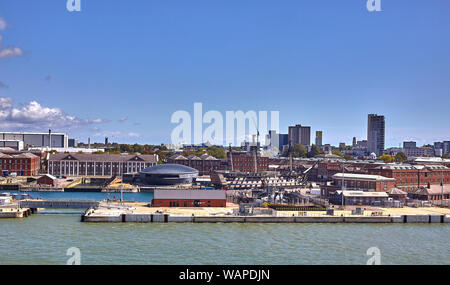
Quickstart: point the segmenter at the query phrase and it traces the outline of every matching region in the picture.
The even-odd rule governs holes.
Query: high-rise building
[[[434,147],[435,151],[436,151],[441,155],[450,153],[450,141],[444,141],[442,142],[436,142],[434,143]]]
[[[417,146],[416,142],[412,141],[406,141],[404,142],[403,143],[403,148],[416,148]]]
[[[316,135],[315,144],[318,146],[322,146],[322,138],[323,132],[321,131],[316,131]]]
[[[356,137],[353,137],[352,146],[352,147],[356,147],[357,145],[357,141]]]
[[[283,146],[288,145],[288,134],[279,134],[274,130],[270,130],[268,135],[267,136],[267,140],[269,143],[269,145],[278,148],[280,151],[283,150]]]
[[[77,147],[78,145],[78,140],[76,139],[68,139],[68,147]]]
[[[367,136],[368,144],[368,149],[370,153],[374,153],[378,156],[382,155],[384,151],[385,147],[385,116],[380,116],[376,114],[368,114],[368,132]]]
[[[295,145],[296,144],[301,144],[305,146],[310,146],[311,128],[310,126],[305,126],[297,125],[295,126],[289,126],[288,135],[289,142],[291,146]]]

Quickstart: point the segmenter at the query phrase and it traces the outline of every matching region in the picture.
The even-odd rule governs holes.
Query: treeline
[[[292,156],[295,158],[311,158],[323,153],[320,148],[320,147],[314,144],[311,146],[311,150],[308,152],[306,147],[301,144],[296,144],[291,148]],[[284,157],[289,157],[289,149],[283,152],[281,156]]]

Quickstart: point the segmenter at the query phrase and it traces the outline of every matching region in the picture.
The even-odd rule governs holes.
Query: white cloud
[[[12,98],[0,97],[0,129],[19,131],[30,130],[40,130],[48,127],[64,130],[71,129],[95,123],[96,119],[91,121],[67,114],[59,108],[54,108],[46,107],[35,101],[32,101],[21,107],[14,107],[14,103]]]
[[[120,119],[119,118],[118,122],[124,122],[129,118],[126,117],[124,117]]]
[[[6,28],[7,24],[5,20],[1,17],[0,18],[0,30],[4,30]]]
[[[97,123],[97,124],[105,122],[104,121],[104,120],[100,118],[96,119],[90,121],[93,123]]]
[[[9,47],[1,49],[0,48],[0,59],[3,58],[11,58],[23,56],[24,52],[23,51],[20,47]],[[5,30],[7,25],[6,21],[2,18],[0,16],[0,31],[3,30]],[[1,34],[0,36],[0,47],[1,48],[2,44],[1,41],[3,40],[3,36]]]
[[[140,134],[138,133],[133,132],[129,132],[128,135],[130,137],[140,137]]]
[[[23,56],[24,53],[22,49],[18,47],[10,47],[12,48],[8,48],[0,49],[0,58],[11,58]]]

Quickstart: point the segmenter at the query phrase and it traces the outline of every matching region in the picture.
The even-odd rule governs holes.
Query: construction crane
[[[229,147],[230,160],[231,172],[235,171],[234,170],[233,159],[232,149],[232,145],[230,142]]]
[[[258,173],[258,154],[259,142],[259,138],[260,134],[259,129],[253,117],[252,120],[254,124],[255,128],[257,132],[257,139],[256,143],[254,159],[255,173]]]

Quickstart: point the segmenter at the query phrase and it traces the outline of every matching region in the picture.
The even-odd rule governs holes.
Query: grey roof
[[[161,165],[156,165],[142,170],[141,173],[152,174],[198,174],[198,170],[195,169],[190,167],[178,164],[159,164]]]
[[[34,158],[39,157],[31,153],[27,153],[13,154],[11,155],[3,153],[0,152],[0,158]]]
[[[347,173],[337,173],[332,177],[335,179],[340,179],[344,178],[351,179],[372,180],[381,181],[395,181],[395,179],[394,178],[390,178],[378,175],[361,174]]]
[[[51,154],[49,159],[50,161],[73,160],[92,162],[117,162],[138,161],[142,161],[147,162],[156,163],[156,159],[155,155],[144,155],[140,154],[136,155],[128,154],[90,154],[82,153],[84,154],[78,153],[58,153],[56,154]]]
[[[389,192],[389,195],[407,195],[407,192],[403,191],[400,189],[396,188],[392,188]]]
[[[376,192],[358,191],[347,191],[347,190],[342,194],[346,197],[388,197],[388,194],[385,192]],[[336,191],[340,193],[342,192],[340,191]]]
[[[438,195],[442,194],[442,186],[440,185],[431,185],[430,188],[424,187],[419,188],[416,192],[416,194],[429,195]],[[450,185],[444,185],[443,193],[446,194],[450,194]]]
[[[154,199],[169,199],[192,200],[226,200],[226,190],[154,190]]]

